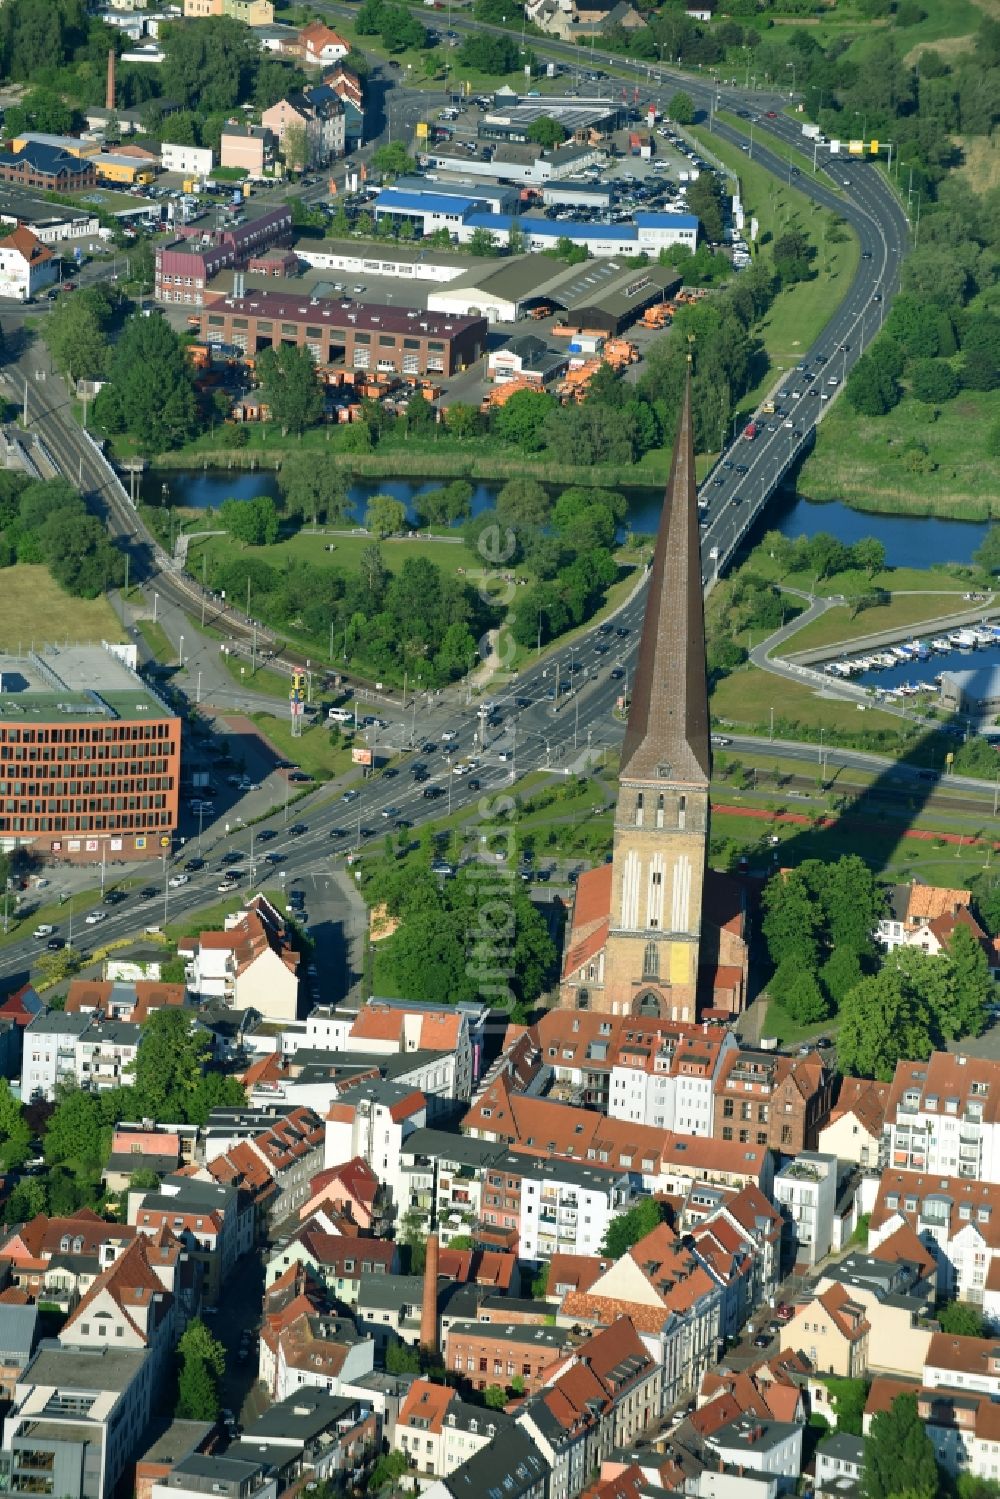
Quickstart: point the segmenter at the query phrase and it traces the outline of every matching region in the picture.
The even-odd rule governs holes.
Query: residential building
[[[267,1194],[267,1211],[273,1219],[279,1222],[298,1212],[310,1192],[310,1184],[321,1162],[324,1138],[324,1123],[314,1111],[301,1107],[280,1108],[271,1106],[265,1110],[216,1109],[211,1112],[205,1129],[204,1146],[208,1173],[217,1181],[238,1187],[246,1180],[251,1187],[257,1185],[261,1166],[274,1186]]]
[[[137,648],[133,645],[66,645],[0,657],[0,836],[41,859],[93,865],[103,860],[154,859],[161,853],[161,838],[170,838],[177,821],[180,772],[180,720],[137,672]]]
[[[345,150],[352,151],[363,143],[365,127],[365,113],[363,87],[358,74],[339,62],[330,71],[323,74],[323,83],[332,88],[340,100],[344,110],[345,140]]]
[[[938,1267],[938,1294],[983,1305],[987,1282],[1000,1250],[1000,1186],[984,1180],[891,1169],[883,1171],[869,1225],[869,1249],[875,1249],[906,1224],[935,1256]]]
[[[441,1478],[424,1490],[424,1499],[481,1499],[497,1489],[504,1499],[548,1499],[549,1470],[534,1441],[515,1426],[512,1430],[504,1430],[496,1439],[470,1458],[446,1478]]]
[[[836,1156],[838,1160],[872,1171],[880,1170],[886,1163],[885,1119],[890,1093],[890,1084],[873,1080],[845,1077],[841,1081],[838,1097],[827,1122],[819,1131],[818,1148],[822,1153]]]
[[[865,1308],[842,1285],[836,1284],[821,1293],[814,1293],[809,1300],[796,1306],[792,1319],[783,1326],[780,1335],[781,1351],[801,1351],[816,1370],[850,1378],[862,1377],[868,1367],[868,1345],[870,1326],[865,1315]]]
[[[254,896],[247,908],[226,919],[224,932],[203,932],[194,937],[181,938],[177,949],[187,960],[185,981],[189,990],[203,1000],[219,999],[236,1011],[254,1010],[272,1020],[293,1020],[297,1014],[299,986],[298,968],[299,958],[280,914],[263,895]]]
[[[483,1193],[489,1167],[503,1159],[507,1152],[503,1145],[437,1130],[417,1128],[406,1136],[400,1150],[400,1212],[420,1215],[427,1229],[436,1224],[443,1246],[453,1237],[469,1234],[484,1220]]]
[[[432,1052],[444,1058],[453,1057],[453,1076],[445,1090],[451,1098],[469,1100],[478,1075],[483,1036],[482,1031],[484,1019],[479,1006],[424,1005],[371,998],[358,1012],[337,1049],[369,1056]],[[311,1015],[307,1020],[307,1045],[310,1032]]]
[[[143,1234],[130,1241],[102,1272],[70,1313],[59,1332],[59,1341],[63,1347],[94,1351],[110,1348],[144,1351],[153,1383],[159,1384],[166,1376],[183,1323],[179,1321],[177,1302],[150,1263],[150,1251],[155,1247]]]
[[[767,1146],[785,1155],[795,1155],[805,1150],[815,1150],[819,1131],[828,1119],[832,1101],[833,1077],[817,1051],[795,1057],[741,1048],[726,1055],[715,1088],[715,1138]]]
[[[244,170],[251,180],[263,178],[274,157],[275,142],[271,131],[264,126],[252,125],[243,126],[227,123],[223,128],[220,139],[220,166]]]
[[[490,1171],[483,1200],[483,1222],[488,1225],[495,1221],[494,1207],[502,1205],[491,1180],[502,1173],[506,1178],[507,1191],[515,1177],[520,1183],[518,1227],[519,1256],[530,1262],[549,1259],[554,1253],[599,1254],[612,1219],[627,1209],[632,1197],[628,1173],[613,1168],[541,1159],[510,1152]]]
[[[271,131],[286,159],[286,165],[298,169],[321,167],[345,154],[345,115],[339,95],[331,86],[321,84],[286,96],[264,111],[261,117],[263,126]],[[284,137],[291,126],[301,131],[305,154],[301,161],[296,154],[290,161]]]
[[[936,1462],[953,1478],[964,1473],[986,1480],[996,1480],[1000,1473],[1000,1405],[990,1396],[965,1391],[961,1387],[928,1389],[906,1382],[878,1377],[872,1384],[865,1410],[864,1429],[866,1434],[875,1415],[890,1408],[898,1395],[904,1393],[916,1395],[918,1417],[933,1445]]]
[[[511,1429],[510,1419],[503,1414],[463,1402],[454,1389],[420,1378],[413,1382],[397,1416],[395,1428],[395,1446],[408,1457],[419,1474],[447,1477],[501,1434],[506,1435]]]
[[[880,919],[874,935],[887,952],[901,946],[914,946],[923,951],[939,950],[930,928],[943,917],[955,918],[960,911],[969,909],[971,902],[971,890],[932,886],[916,881],[890,887],[887,910]]]
[[[216,1499],[277,1499],[278,1488],[276,1478],[269,1464],[258,1461],[245,1461],[232,1456],[224,1455],[192,1453],[174,1465],[164,1480],[151,1486],[151,1499]]]
[[[828,1255],[832,1245],[838,1185],[838,1161],[836,1156],[803,1151],[778,1172],[773,1183],[774,1202],[784,1216],[789,1248],[796,1266],[813,1266]]]
[[[925,1259],[915,1263],[908,1259],[893,1261],[855,1251],[830,1264],[821,1275],[813,1290],[820,1294],[833,1285],[840,1285],[863,1309],[869,1326],[868,1347],[868,1368],[911,1377],[920,1377],[936,1325],[934,1321],[935,1277],[926,1275],[926,1251],[922,1251]]]
[[[315,1217],[321,1219],[330,1212],[344,1216],[361,1231],[370,1230],[377,1235],[383,1232],[389,1213],[386,1202],[386,1193],[377,1175],[368,1163],[359,1156],[338,1166],[326,1167],[311,1179],[308,1198],[298,1212],[302,1223]]]
[[[201,337],[208,342],[232,344],[253,353],[289,340],[310,349],[317,363],[348,369],[418,376],[453,375],[476,363],[486,348],[487,325],[483,318],[449,318],[433,314],[410,316],[411,309],[367,303],[344,305],[338,300],[319,298],[303,308],[298,297],[262,290],[251,297],[229,297],[208,303],[201,317]]]
[[[215,16],[228,16],[250,26],[271,26],[274,20],[274,9],[273,0],[184,0],[184,19],[197,19]]]
[[[402,1161],[402,1148],[407,1136],[426,1124],[426,1099],[419,1091],[379,1080],[359,1084],[340,1093],[327,1114],[324,1161],[327,1166],[334,1166],[358,1156],[365,1160],[391,1194],[392,1201],[398,1206],[404,1201],[404,1175]]]
[[[301,1388],[318,1389],[337,1396],[372,1374],[376,1341],[350,1319],[331,1314],[324,1288],[308,1272],[297,1266],[290,1270],[265,1293],[259,1360],[259,1377],[274,1401],[284,1400]]]
[[[276,1246],[267,1262],[264,1283],[269,1286],[279,1279],[293,1266],[306,1266],[337,1301],[349,1306],[357,1304],[362,1275],[397,1274],[399,1269],[397,1248],[393,1241],[325,1233],[308,1222],[289,1240]]]
[[[649,1346],[655,1348],[660,1369],[663,1403],[666,1408],[697,1387],[703,1375],[716,1358],[726,1331],[724,1313],[726,1285],[693,1246],[679,1239],[665,1223],[659,1226],[593,1280],[586,1290],[572,1291],[563,1298],[556,1319],[561,1327],[587,1326],[602,1327],[628,1316]]]
[[[859,1492],[864,1460],[864,1438],[837,1431],[823,1439],[816,1451],[815,1466],[815,1491],[818,1499],[845,1499]]]
[[[129,1085],[141,1035],[140,1026],[112,1020],[104,1021],[85,1015],[53,1011],[38,1015],[24,1031],[22,1089],[24,1098],[53,1102],[58,1084],[69,1082],[92,1091],[102,1091]]]
[[[281,1492],[297,1480],[332,1483],[347,1486],[377,1453],[381,1423],[370,1396],[335,1396],[317,1388],[304,1386],[274,1405],[249,1425],[239,1446],[229,1449],[228,1455],[241,1457],[256,1454],[276,1472]]]
[[[6,1402],[12,1400],[16,1385],[30,1361],[38,1342],[40,1334],[38,1325],[39,1311],[37,1304],[13,1304],[0,1301],[0,1398]]]
[[[0,240],[0,296],[24,302],[30,301],[42,288],[53,283],[56,278],[58,262],[54,255],[28,228],[19,226]]]
[[[235,1264],[239,1245],[237,1192],[234,1187],[180,1173],[167,1177],[154,1191],[129,1193],[128,1221],[143,1234],[154,1236],[166,1229],[183,1244],[191,1260],[200,1266],[203,1276],[203,1295],[207,1304],[216,1306],[223,1286]]]
[[[298,38],[301,48],[302,61],[308,66],[330,67],[346,58],[350,52],[350,45],[343,37],[322,22],[317,20],[301,29]]]
[[[959,1177],[975,1182],[1000,1184],[1000,1076],[995,1062],[958,1053],[935,1052],[926,1063],[901,1061],[897,1065],[886,1110],[890,1166],[907,1171],[924,1172],[929,1176]]]
[[[770,1190],[773,1177],[773,1158],[767,1146],[715,1138],[685,1137],[669,1136],[662,1155],[660,1170],[660,1188],[670,1194],[684,1196],[691,1190],[693,1183],[707,1183],[739,1189],[752,1184],[758,1186],[766,1195]]]
[[[72,979],[68,986],[64,1008],[66,1014],[85,1014],[93,1019],[118,1021],[139,1025],[154,1011],[166,1007],[183,1007],[187,999],[186,987],[181,983],[162,983],[157,980],[119,980],[118,979]]]
[[[421,1326],[421,1309],[424,1290],[424,1277],[419,1275],[386,1274],[380,1273],[362,1274],[359,1284],[355,1314],[359,1327],[373,1339],[380,1352],[394,1339],[414,1347],[419,1345]]]
[[[705,1439],[706,1449],[717,1462],[744,1472],[750,1472],[776,1478],[779,1493],[794,1493],[802,1468],[802,1446],[803,1428],[801,1424],[764,1421],[756,1417],[743,1415]]]
[[[918,1372],[926,1388],[959,1388],[963,1391],[987,1395],[994,1400],[1000,1400],[1000,1349],[993,1338],[964,1337],[938,1331],[930,1335],[922,1367]]]

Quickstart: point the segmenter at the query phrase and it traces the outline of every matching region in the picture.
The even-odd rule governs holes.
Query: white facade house
[[[611,1068],[607,1112],[611,1118],[627,1119],[670,1130],[677,1134],[709,1138],[713,1135],[714,1085],[725,1055],[737,1047],[736,1037],[727,1031],[721,1040],[701,1041],[697,1037],[690,1038],[664,1055],[657,1051],[645,1059],[628,1059],[620,1054]]]
[[[262,896],[256,896],[246,909],[226,918],[223,932],[207,932],[180,940],[177,951],[186,958],[185,981],[188,989],[203,1000],[218,999],[239,1012],[253,1009],[266,1018],[286,1021],[296,1019],[298,1000],[298,953],[291,945],[280,913]]]
[[[23,302],[30,300],[38,291],[56,280],[59,259],[28,229],[20,225],[0,240],[0,296]]]
[[[742,1472],[759,1474],[777,1479],[778,1493],[794,1491],[801,1471],[803,1427],[799,1424],[760,1420],[757,1416],[743,1415],[705,1438],[705,1445],[709,1452],[721,1462]]]
[[[899,1062],[893,1081],[886,1116],[890,1166],[904,1170],[1000,1184],[1000,1079],[995,1061],[936,1051],[926,1063]]]
[[[198,177],[206,177],[211,173],[214,163],[214,157],[211,149],[165,142],[160,147],[160,160],[162,169]]]
[[[22,1058],[22,1095],[26,1101],[35,1098],[52,1102],[58,1084],[69,1082],[96,1092],[131,1085],[131,1074],[141,1037],[140,1026],[118,1021],[96,1021],[92,1015],[54,1011],[38,1015],[25,1029]]]
[[[413,1131],[427,1124],[427,1102],[419,1091],[379,1080],[352,1088],[332,1104],[326,1119],[324,1162],[325,1167],[337,1166],[358,1156],[364,1159],[391,1193],[394,1202],[399,1205],[405,1198],[405,1177],[401,1160],[402,1143]]]
[[[835,1156],[802,1151],[776,1175],[773,1185],[774,1202],[782,1213],[787,1226],[796,1264],[814,1265],[829,1252],[832,1244],[837,1193],[838,1162]]]
[[[556,1252],[598,1256],[611,1220],[627,1208],[631,1197],[628,1174],[594,1168],[571,1162],[519,1158],[515,1172],[508,1159],[500,1168],[521,1178],[519,1229],[519,1255],[528,1261],[547,1260]]]
[[[991,1269],[1000,1257],[1000,1188],[992,1184],[888,1169],[881,1177],[878,1196],[870,1218],[868,1246],[873,1251],[905,1222],[934,1254],[938,1268],[938,1294],[983,1305]]]

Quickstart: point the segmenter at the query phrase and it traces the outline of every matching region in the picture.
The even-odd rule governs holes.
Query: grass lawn
[[[119,641],[125,639],[122,626],[106,598],[87,600],[74,597],[62,590],[43,565],[18,564],[3,570],[0,594],[0,648],[11,650],[45,643]]]
[[[817,273],[812,280],[797,284],[781,293],[758,329],[775,371],[788,367],[813,343],[850,287],[860,257],[857,236],[845,225],[837,229],[845,238],[831,243],[830,233],[831,215],[815,206],[797,188],[776,181],[768,171],[752,161],[747,154],[719,139],[705,129],[695,127],[692,132],[739,177],[746,210],[758,218],[760,230],[758,243],[769,235],[776,240],[786,229],[797,228],[805,232],[816,250],[813,266]]]
[[[158,662],[165,665],[175,663],[176,659],[176,651],[160,624],[149,619],[143,619],[138,622],[138,628],[149,650]]]
[[[863,611],[854,618],[850,617],[848,609],[835,607],[819,618],[804,626],[801,631],[783,644],[775,654],[784,656],[829,645],[847,645],[851,642],[893,627],[915,625],[960,611],[962,607],[961,596],[957,591],[953,594],[898,595],[888,605]]]
[[[244,658],[220,654],[220,660],[228,673],[238,685],[262,694],[272,695],[287,703],[291,680],[289,676],[262,666],[253,671],[249,662]]]
[[[902,719],[870,706],[862,716],[854,703],[819,696],[811,689],[799,683],[751,667],[738,670],[718,683],[711,696],[712,720],[733,727],[767,727],[772,706],[776,719],[796,720],[816,728],[833,729],[859,736],[865,731],[880,730],[898,734],[903,726]]]
[[[287,716],[279,717],[263,712],[252,714],[253,720],[283,758],[288,759],[318,780],[329,780],[348,771],[352,765],[350,748],[342,745],[335,750],[330,744],[329,725],[319,716],[311,723],[306,721],[301,738],[292,738],[290,720]]]
[[[273,545],[252,548],[252,558],[280,568],[290,561],[306,561],[314,565],[328,565],[340,571],[355,573],[359,571],[363,552],[375,539],[369,535],[338,535],[327,538],[322,534],[299,533]],[[391,572],[398,572],[407,558],[421,557],[436,564],[445,575],[470,575],[476,567],[474,556],[460,540],[450,541],[417,537],[413,539],[390,539],[380,543],[385,566]],[[247,555],[246,550],[226,536],[212,536],[192,542],[189,553],[188,572],[199,577],[202,554],[208,555],[210,566],[219,559]],[[327,544],[334,547],[333,551],[326,551]],[[287,693],[287,680],[283,684]]]
[[[1000,517],[1000,491],[997,460],[987,457],[985,435],[1000,419],[1000,390],[989,392],[962,392],[957,398],[934,409],[908,396],[888,415],[870,419],[856,414],[843,399],[835,402],[818,427],[815,451],[806,458],[799,477],[800,492],[819,500],[836,499],[862,510],[918,515],[937,515],[957,519],[982,520]],[[914,473],[914,465],[927,471]]]

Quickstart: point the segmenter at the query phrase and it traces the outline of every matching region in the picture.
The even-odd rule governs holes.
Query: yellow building
[[[154,180],[155,170],[148,162],[128,156],[111,154],[101,154],[92,159],[99,180],[128,186],[147,185]]]
[[[272,0],[184,0],[184,19],[196,19],[217,16],[228,16],[250,26],[272,25],[274,18],[274,8]]]
[[[100,145],[97,141],[82,140],[76,137],[35,132],[27,132],[13,139],[10,150],[16,154],[24,150],[26,146],[32,143],[39,143],[68,153],[78,158],[84,159],[99,155]]]

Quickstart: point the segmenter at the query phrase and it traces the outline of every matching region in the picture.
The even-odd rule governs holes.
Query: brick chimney
[[[116,55],[113,48],[108,51],[106,98],[105,108],[110,111],[115,110],[116,80]]]
[[[431,1352],[437,1352],[438,1340],[437,1297],[437,1289],[439,1265],[439,1240],[437,1232],[432,1232],[427,1239],[421,1319],[420,1340],[421,1346]]]

